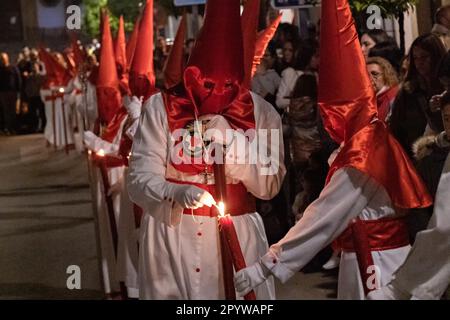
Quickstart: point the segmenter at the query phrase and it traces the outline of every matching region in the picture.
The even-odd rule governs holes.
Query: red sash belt
[[[227,192],[226,214],[233,216],[237,216],[251,213],[256,211],[256,202],[254,196],[248,192],[246,188],[242,183],[236,184],[226,184]],[[210,208],[205,206],[194,210],[186,209],[182,213],[191,215],[215,217],[219,215],[218,209],[214,206]],[[168,178],[168,181],[180,184],[188,184],[196,186],[207,191],[212,195],[215,196],[215,185],[213,184],[209,185],[189,182],[176,181]]]
[[[381,251],[399,248],[410,244],[409,239],[408,230],[405,217],[399,218],[387,218],[376,220],[359,220],[361,221],[368,239],[370,251]],[[337,238],[337,243],[342,250],[348,252],[356,252],[353,237],[353,229],[351,226],[346,229],[342,235]]]
[[[120,167],[125,165],[123,160],[124,159],[111,156],[108,156],[106,155],[102,157],[96,156],[93,159],[94,164],[98,166],[100,166],[102,160],[107,168],[111,168]]]
[[[48,96],[45,97],[45,101],[54,101],[58,99],[58,98],[62,98],[64,97],[64,93],[56,93],[56,94]]]

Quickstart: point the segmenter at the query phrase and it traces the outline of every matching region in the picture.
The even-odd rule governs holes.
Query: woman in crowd
[[[441,115],[437,112],[432,112],[429,106],[429,102],[431,97],[442,92],[443,88],[438,79],[439,63],[446,53],[446,51],[441,41],[434,34],[426,34],[417,38],[413,43],[410,50],[410,64],[407,76],[403,85],[394,103],[390,120],[390,126],[394,135],[408,154],[412,157],[412,144],[420,137],[424,134],[427,123],[431,130],[437,133],[443,130]]]
[[[374,30],[369,30],[364,32],[361,37],[360,41],[363,54],[366,59],[368,58],[371,50],[373,48],[378,44],[383,43],[388,43],[395,44],[395,40],[388,35],[384,30],[380,29],[372,29]]]
[[[398,84],[399,84],[396,72],[390,63],[386,60],[380,57],[370,57],[367,61],[367,68],[372,84],[377,96],[378,113],[379,119],[380,119],[386,122],[391,112],[391,108],[398,92]]]

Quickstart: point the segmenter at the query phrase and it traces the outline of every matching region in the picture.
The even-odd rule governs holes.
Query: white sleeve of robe
[[[379,189],[379,185],[365,174],[353,168],[343,168],[336,172],[329,183],[323,190],[318,199],[311,204],[305,211],[303,217],[288,232],[285,237],[271,247],[269,251],[262,259],[263,264],[281,281],[285,282],[305,265],[322,249],[333,241],[346,229],[350,222],[360,214],[372,197]]]
[[[286,170],[284,162],[284,148],[281,118],[275,109],[259,95],[252,93],[255,111],[255,119],[257,131],[257,137],[253,141],[255,147],[257,142],[259,150],[264,150],[261,155],[269,157],[259,157],[257,150],[249,148],[249,144],[241,134],[240,140],[236,138],[227,155],[226,175],[231,177],[243,183],[249,192],[258,198],[266,200],[271,199],[277,195],[282,185]],[[234,164],[227,164],[231,161]],[[248,161],[252,159],[256,161]]]
[[[393,282],[394,286],[405,292],[409,293],[416,298],[426,300],[434,299],[437,300],[441,298],[450,282],[450,200],[449,196],[450,190],[450,156],[448,156],[440,179],[435,199],[434,212],[427,229],[418,233],[413,246],[403,265],[398,270],[395,274]]]
[[[161,94],[156,94],[149,99],[144,103],[138,129],[134,135],[132,153],[129,164],[129,171],[127,179],[128,192],[131,200],[142,208],[146,214],[150,214],[156,219],[171,226],[177,225],[180,221],[183,208],[176,203],[171,201],[168,189],[171,184],[165,180],[166,166],[168,160],[169,132],[167,118]]]

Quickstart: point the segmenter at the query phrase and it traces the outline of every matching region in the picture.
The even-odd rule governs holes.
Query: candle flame
[[[222,202],[218,202],[217,208],[219,211],[220,217],[224,217],[225,215],[225,204],[221,201]]]
[[[103,149],[100,149],[96,154],[98,155],[96,156],[103,157],[105,156],[105,153]]]
[[[59,87],[59,92],[62,93],[66,92],[65,91],[63,87],[61,87],[60,89]]]
[[[88,150],[88,154],[91,155],[92,153],[92,151],[90,150]]]

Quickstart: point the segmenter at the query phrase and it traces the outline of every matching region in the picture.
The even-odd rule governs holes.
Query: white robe
[[[139,279],[140,298],[145,299],[224,299],[224,294],[220,248],[217,218],[194,216],[183,214],[181,206],[163,199],[163,192],[166,178],[180,178],[195,182],[202,182],[204,177],[179,174],[168,167],[170,133],[168,127],[167,117],[161,93],[151,97],[144,105],[139,127],[134,139],[128,182],[129,191],[131,199],[145,210],[140,232]],[[243,215],[232,217],[247,266],[252,264],[269,249],[262,220],[258,213],[254,212]],[[269,199],[276,195],[281,185],[285,172],[283,161],[283,144],[280,140],[279,152],[281,157],[278,172],[272,175],[260,175],[260,165],[235,165],[231,170],[236,170],[247,190],[257,197]],[[253,93],[255,119],[257,128],[273,128],[281,131],[281,119],[272,106]],[[275,299],[273,279],[269,279],[255,291],[258,299]],[[226,183],[238,183],[237,179]]]
[[[303,216],[296,225],[291,228],[284,238],[272,246],[270,250],[262,259],[263,264],[278,278],[283,282],[285,282],[312,259],[320,250],[329,244],[341,234],[353,219],[359,216],[363,220],[376,220],[384,217],[393,216],[395,213],[385,189],[365,174],[353,168],[342,168],[335,173],[329,183],[324,189],[317,200],[312,203],[305,211]],[[355,252],[343,252],[341,256],[338,285],[338,299],[364,299],[365,297]],[[409,245],[396,249],[372,252],[374,264],[379,268],[380,274],[378,285],[385,285],[391,280],[393,272],[402,264],[410,249]]]
[[[54,145],[56,144],[57,149],[63,149],[66,145],[70,145],[74,144],[74,134],[71,120],[73,115],[71,107],[67,100],[70,96],[65,94],[64,103],[62,98],[55,99],[54,103],[55,117],[53,122],[53,101],[45,99],[53,94],[50,89],[41,89],[41,98],[45,105],[45,111],[47,122],[44,131],[44,135],[49,144]],[[63,124],[65,119],[65,125]],[[55,123],[55,128],[53,124],[53,123]],[[66,130],[64,133],[64,127]],[[63,111],[63,106],[64,108],[64,114]],[[55,138],[55,133],[56,135],[56,141]]]
[[[439,183],[435,199],[434,212],[427,229],[417,234],[413,247],[405,262],[394,275],[393,285],[402,291],[410,293],[416,299],[428,300],[432,299],[437,300],[441,298],[450,283],[450,199],[449,195],[450,191],[450,155],[449,155],[444,166],[442,174]]]
[[[96,166],[94,184],[95,182],[96,202],[98,215],[100,239],[102,268],[104,287],[107,294],[113,293],[119,291],[119,283],[124,277],[117,272],[117,260],[114,252],[114,248],[108,212],[106,204],[103,182],[100,170]],[[122,181],[124,172],[124,167],[108,168],[108,176],[110,187],[113,191],[112,196],[116,225],[118,230],[118,239],[120,236],[120,223],[119,225],[121,210],[121,194],[123,190],[123,185]],[[100,139],[97,140],[93,151],[98,152],[101,148],[108,156],[118,151],[120,142],[122,129],[127,119],[123,120],[119,129],[119,133],[111,143]]]

